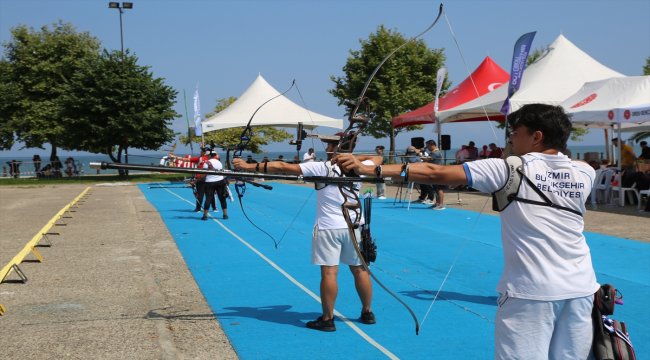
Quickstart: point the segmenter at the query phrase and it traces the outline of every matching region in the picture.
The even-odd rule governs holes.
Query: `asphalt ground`
[[[319,306],[313,296],[301,301],[294,292],[284,293],[272,287],[261,294],[282,297],[283,301],[270,301],[257,293],[245,291],[247,283],[233,275],[245,263],[249,272],[260,274],[269,265],[247,258],[243,263],[231,256],[209,258],[210,261],[228,261],[230,271],[216,278],[211,268],[205,265],[205,248],[193,247],[201,242],[172,225],[165,211],[159,213],[133,184],[95,185],[64,226],[55,227],[61,237],[52,237],[53,247],[39,249],[44,258],[43,263],[25,262],[20,266],[30,280],[24,285],[14,273],[0,286],[0,302],[8,310],[0,319],[0,358],[24,358],[55,359],[63,358],[196,359],[223,359],[240,358],[300,358],[330,339],[303,328],[301,323],[318,315]],[[0,266],[4,266],[55,213],[83,191],[82,184],[26,187],[0,187]],[[648,274],[635,274],[625,260],[640,254],[634,247],[639,241],[650,241],[648,215],[630,206],[623,208],[601,206],[598,211],[587,211],[586,230],[614,236],[594,245],[594,251],[609,253],[619,264],[600,272],[599,276],[627,288],[639,282],[647,293]],[[401,308],[377,288],[375,292],[383,323],[396,322],[400,331],[381,331],[381,327],[371,328],[372,338],[381,338],[386,332],[399,343],[419,341],[418,347],[431,347],[434,341],[421,341],[435,324],[431,322],[423,326],[423,336],[415,338]],[[183,205],[172,204],[171,219],[189,224],[192,230],[221,223],[238,234],[251,227],[231,203],[231,220],[219,221],[217,213],[208,226],[191,213],[188,189],[176,189],[172,184],[168,190],[179,193],[185,199]],[[489,323],[494,283],[491,279],[482,295],[472,297],[464,291],[454,291],[454,284],[445,291],[446,301],[455,309],[468,302],[479,309],[478,323]],[[253,231],[252,236],[276,260],[286,261],[287,268],[296,262],[307,263],[309,253],[293,253],[288,246],[297,234],[289,235],[279,251],[274,249],[270,239]],[[448,191],[446,204],[450,209],[479,211],[490,215],[489,203],[483,195]],[[387,199],[380,206],[395,209],[401,216],[429,214],[422,205],[408,205]],[[311,215],[307,209],[306,219],[292,220],[294,212],[286,211],[281,225],[295,228],[310,227]],[[297,272],[308,274],[312,289],[319,273],[308,264]],[[353,325],[356,309],[350,310],[349,299],[339,301],[344,314],[350,313]],[[395,348],[399,358],[418,358],[392,344],[392,340],[385,340]],[[254,276],[261,283],[277,284],[282,281],[265,276]],[[316,346],[294,347],[277,345],[310,342],[316,339]],[[337,355],[346,354],[354,344],[339,346]],[[216,252],[220,255],[232,253],[232,244]],[[278,340],[287,328],[291,329],[289,340]],[[270,306],[245,306],[252,299]],[[640,256],[648,262],[647,247],[641,247]],[[616,242],[617,249],[602,248],[608,241]],[[410,302],[423,295],[405,292]],[[261,223],[264,228],[278,222],[272,218]],[[393,197],[399,188],[388,186],[388,195]],[[243,330],[247,327],[263,329],[257,333]],[[635,314],[632,305],[621,314]],[[432,288],[423,293],[430,303]],[[628,241],[619,238],[635,239],[630,247],[624,246]],[[166,190],[143,190],[147,195]],[[170,196],[165,202],[180,201],[176,196]],[[285,194],[275,197],[282,206]],[[343,333],[345,325],[339,324],[337,334]],[[204,263],[195,265],[197,255]],[[300,240],[308,235],[298,231]],[[627,295],[634,300],[635,291]],[[605,267],[598,259],[597,267]]]

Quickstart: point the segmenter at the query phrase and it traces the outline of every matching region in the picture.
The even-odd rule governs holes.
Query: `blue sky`
[[[213,108],[218,98],[240,95],[260,72],[274,88],[283,91],[295,78],[305,103],[294,90],[288,96],[297,103],[328,116],[344,118],[344,110],[327,91],[334,87],[329,75],[340,76],[350,50],[359,48],[359,39],[365,39],[382,24],[409,37],[422,31],[435,17],[440,2],[411,0],[237,1],[201,1],[133,0],[134,8],[123,13],[124,46],[137,55],[141,65],[149,65],[155,76],[165,78],[167,83],[179,91],[177,110],[184,117],[174,120],[175,131],[184,131],[186,124],[183,90],[186,94],[188,113],[192,117],[192,97],[195,86],[199,85],[203,113]],[[456,85],[469,75],[461,57],[465,57],[470,72],[488,55],[509,72],[514,42],[523,32],[538,31],[532,48],[543,48],[561,34],[603,64],[626,75],[641,75],[646,58],[650,55],[650,1],[561,0],[480,1],[456,0],[445,2],[446,13],[460,46],[460,53],[444,20],[422,38],[430,48],[445,48],[449,79]],[[78,31],[88,31],[108,49],[120,49],[118,11],[107,7],[108,1],[82,0],[0,0],[0,42],[9,41],[11,27],[22,24],[37,28],[61,20],[74,24]],[[444,126],[443,133],[451,134],[453,148],[472,139],[478,144],[500,142],[485,123],[464,123]],[[414,136],[433,137],[433,128],[430,124],[423,131],[399,134],[396,147],[403,150]],[[599,145],[604,142],[601,130],[592,130],[581,145]],[[388,140],[364,137],[358,148],[367,150],[377,144],[388,145]],[[288,144],[275,144],[266,148],[270,151],[292,150]],[[13,156],[22,153],[14,150],[0,152],[0,156]],[[332,129],[320,128],[319,133],[330,133]]]

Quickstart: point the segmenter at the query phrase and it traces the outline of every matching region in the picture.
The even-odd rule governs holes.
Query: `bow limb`
[[[441,3],[439,7],[439,11],[435,19],[431,25],[423,31],[415,36],[409,39],[389,53],[375,68],[369,77],[364,85],[354,109],[351,114],[350,118],[354,118],[359,110],[359,109],[371,82],[379,70],[387,60],[391,57],[398,51],[411,42],[416,40],[425,34],[433,28],[437,23],[441,17],[443,10],[443,4]]]
[[[382,283],[378,279],[370,269],[364,258],[358,243],[355,230],[359,228],[361,217],[361,202],[354,185],[351,181],[347,183],[338,185],[339,190],[344,200],[341,208],[349,230],[350,236],[356,252],[359,257],[363,267],[378,284],[409,311],[415,323],[416,336],[419,332],[419,321],[410,306],[389,289]],[[433,28],[438,23],[443,11],[443,6],[441,3],[437,16],[431,25],[422,32],[406,41],[387,55],[376,67],[366,81],[363,88],[349,117],[349,124],[341,136],[336,152],[351,153],[357,137],[363,130],[369,121],[368,115],[358,115],[361,104],[365,102],[365,94],[375,76],[386,61],[406,45],[411,42],[416,40]]]
[[[286,94],[295,84],[295,80],[293,80],[291,86],[283,92],[267,100],[263,103],[254,111],[240,136],[240,143],[235,147],[235,151],[233,153],[233,158],[240,158],[243,151],[251,140],[253,135],[251,124],[254,117],[260,109],[273,100]],[[244,209],[242,199],[246,190],[246,183],[257,186],[265,187],[264,188],[270,191],[271,187],[259,184],[240,178],[235,178],[235,188],[238,198],[241,210],[245,217],[252,225],[272,239],[277,250],[279,244],[275,239],[275,238],[255,224],[247,215]],[[228,169],[231,169],[230,159],[227,159],[227,165]]]
[[[412,317],[415,323],[415,329],[416,335],[418,335],[420,326],[417,316],[408,304],[381,282],[377,277],[370,269],[362,253],[356,234],[356,228],[348,226],[350,238],[358,255],[363,267],[377,284],[405,307]],[[348,225],[354,221],[350,217],[350,211],[355,212],[355,217],[359,217],[360,207],[359,203],[355,204],[351,203],[346,200],[341,206],[345,218]]]

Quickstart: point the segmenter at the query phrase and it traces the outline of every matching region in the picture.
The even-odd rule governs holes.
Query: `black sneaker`
[[[375,324],[376,322],[374,313],[371,311],[367,311],[369,312],[362,312],[360,318],[360,322],[364,324]]]
[[[194,212],[200,212],[201,210],[201,208],[196,208],[195,207]]]
[[[223,219],[226,220],[224,219],[228,219],[228,215],[223,215]]]
[[[333,318],[329,320],[323,320],[321,316],[316,319],[316,320],[307,322],[306,325],[308,328],[321,331],[330,332],[336,331],[336,327],[335,327]]]
[[[208,220],[208,219],[207,215],[203,215],[204,216],[200,219],[205,221],[206,220]]]

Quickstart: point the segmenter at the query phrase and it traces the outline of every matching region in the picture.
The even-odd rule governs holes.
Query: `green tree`
[[[1,88],[3,96],[9,95],[10,99],[5,99],[0,102],[0,137],[2,141],[0,145],[4,148],[10,147],[14,140],[24,142],[26,147],[42,147],[46,142],[52,146],[51,159],[55,158],[58,147],[69,150],[75,150],[75,144],[65,140],[69,128],[65,125],[73,122],[67,113],[63,98],[70,90],[70,80],[83,66],[86,59],[97,57],[99,50],[99,41],[86,32],[77,33],[72,25],[59,21],[50,27],[44,26],[38,31],[22,25],[11,29],[12,39],[8,42],[3,44],[4,50],[2,63]]]
[[[15,85],[11,80],[11,64],[7,61],[3,59],[0,59],[0,94],[3,94],[0,97],[0,149],[10,149],[14,143],[14,131],[11,119],[18,100]]]
[[[417,108],[434,100],[435,94],[437,70],[444,65],[445,57],[442,49],[429,49],[422,40],[410,42],[385,63],[376,75],[366,92],[366,96],[372,119],[362,133],[378,138],[390,137],[390,152],[395,153],[395,136],[404,131],[410,131],[423,128],[420,126],[411,126],[393,130],[391,123],[392,118],[400,114]],[[368,40],[360,40],[361,50],[352,50],[343,69],[344,75],[340,77],[330,76],[335,85],[329,92],[338,99],[339,106],[345,104],[348,116],[354,107],[346,103],[345,100],[358,98],[366,80],[377,65],[393,50],[408,41],[403,35],[396,31],[387,29],[382,24],[375,33],[369,35]],[[446,81],[442,89],[447,89],[449,85]]]
[[[643,68],[643,74],[646,75],[650,75],[650,56],[646,59],[646,63],[645,66]]]
[[[262,153],[262,147],[273,142],[281,142],[286,140],[292,138],[291,134],[284,130],[268,126],[255,126],[255,118],[252,119],[252,134],[251,139],[247,146],[246,150],[255,153]],[[211,143],[220,148],[233,150],[240,142],[240,137],[245,127],[223,129],[204,133],[204,138],[207,145]],[[208,118],[222,111],[238,99],[235,97],[229,97],[227,98],[217,99],[217,103],[213,111],[206,114],[205,117]],[[188,140],[186,136],[181,136],[180,140],[185,143]],[[200,141],[200,138],[195,141]]]
[[[115,162],[121,162],[121,155],[127,147],[145,150],[154,150],[173,139],[174,134],[170,127],[172,119],[179,116],[173,109],[177,93],[174,89],[164,84],[164,79],[154,77],[147,66],[139,66],[137,57],[126,52],[123,57],[120,51],[104,51],[101,56],[87,60],[84,65],[70,80],[70,89],[64,98],[66,107],[65,114],[74,119],[74,125],[66,135],[67,141],[76,141],[76,149],[98,153],[105,153]]]

